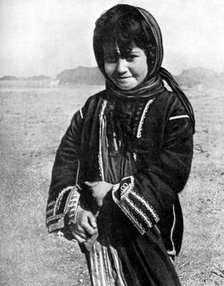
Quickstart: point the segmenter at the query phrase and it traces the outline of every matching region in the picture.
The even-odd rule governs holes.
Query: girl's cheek
[[[105,63],[104,66],[105,71],[108,76],[112,75],[112,74],[115,70],[115,66],[116,65],[112,64]]]

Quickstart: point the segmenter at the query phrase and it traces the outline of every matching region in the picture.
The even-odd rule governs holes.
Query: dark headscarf
[[[195,123],[194,113],[191,105],[188,99],[181,89],[178,84],[169,72],[165,68],[161,67],[163,59],[163,49],[162,36],[160,28],[154,17],[147,11],[145,9],[137,7],[124,4],[118,4],[110,9],[106,12],[98,19],[96,23],[96,27],[94,33],[93,43],[94,51],[97,63],[99,68],[103,74],[106,80],[106,89],[110,92],[116,96],[123,97],[135,98],[144,97],[153,97],[157,94],[165,90],[163,80],[165,80],[172,90],[179,98],[183,104],[192,122],[194,129]],[[154,39],[155,51],[153,65],[150,69],[146,78],[143,82],[136,87],[130,90],[122,90],[115,86],[114,84],[107,76],[104,69],[104,62],[102,42],[100,42],[97,36],[96,30],[100,19],[108,12],[114,9],[121,9],[124,11],[131,9],[138,13],[148,28],[150,29]]]

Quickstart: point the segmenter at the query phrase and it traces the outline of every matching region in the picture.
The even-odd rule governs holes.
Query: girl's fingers
[[[71,229],[73,236],[74,234],[79,236],[84,239],[87,239],[87,237],[86,233],[84,229],[80,229],[76,228],[75,229]]]
[[[73,233],[74,238],[78,243],[82,243],[86,241],[86,238],[83,238],[75,233]]]
[[[92,226],[94,229],[97,228],[96,217],[95,216],[91,214],[92,215],[89,215],[88,219],[90,226]]]
[[[87,239],[86,231],[85,229],[85,225],[81,226],[82,225],[77,225],[77,224],[75,225],[70,225],[70,228],[74,236],[74,234],[75,234],[83,238],[83,239]]]
[[[86,232],[91,236],[98,233],[98,232],[97,228],[93,228],[91,225],[87,224],[86,224],[84,228],[85,228]]]

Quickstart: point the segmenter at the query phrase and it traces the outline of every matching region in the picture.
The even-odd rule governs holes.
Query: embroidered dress
[[[168,254],[175,256],[179,253],[182,239],[183,224],[178,195],[185,185],[191,166],[193,143],[192,137],[193,129],[190,118],[178,97],[173,93],[164,90],[155,96],[138,100],[120,100],[105,91],[90,98],[80,112],[75,114],[67,131],[58,149],[53,170],[47,210],[47,224],[50,232],[61,230],[67,239],[73,239],[67,225],[67,214],[70,204],[79,200],[83,201],[91,207],[92,201],[90,195],[83,185],[84,181],[95,181],[103,179],[114,184],[114,188],[105,199],[105,203],[98,216],[98,222],[99,235],[97,239],[88,250],[81,244],[81,249],[86,255],[93,285],[180,285],[171,261]]]
[[[69,224],[71,216],[75,221],[76,210],[79,203],[94,213],[98,212],[97,220],[98,236],[87,243],[80,244],[81,250],[85,253],[93,286],[176,286],[180,284],[171,259],[179,253],[181,247],[183,231],[183,220],[178,195],[183,189],[188,178],[191,166],[193,150],[194,117],[192,108],[188,100],[175,81],[167,71],[161,67],[163,51],[160,30],[156,23],[148,12],[140,8],[132,8],[137,10],[152,30],[156,45],[156,52],[154,64],[151,72],[143,83],[131,90],[119,90],[107,77],[104,70],[104,60],[96,39],[94,37],[94,49],[98,65],[106,79],[106,89],[99,93],[89,98],[81,110],[75,113],[57,151],[52,173],[52,179],[48,197],[46,222],[49,232],[61,231],[66,239],[73,239]],[[86,185],[86,181],[105,181],[113,184],[112,190],[106,195],[102,208],[98,210]],[[172,91],[168,91],[164,86],[164,80],[169,85]]]
[[[138,102],[128,102],[127,100],[111,102],[104,101],[102,110],[103,114],[100,115],[100,147],[99,153],[102,159],[101,172],[102,179],[115,185],[121,183],[119,195],[117,190],[113,192],[114,201],[109,197],[100,212],[98,218],[99,236],[93,245],[92,249],[86,255],[92,279],[93,285],[180,285],[177,277],[158,230],[153,224],[159,222],[159,217],[147,200],[134,190],[134,179],[132,176],[137,172],[136,161],[137,147],[134,142],[140,140],[145,116],[150,104],[154,103],[152,98]],[[116,125],[122,130],[117,130],[110,125]],[[113,119],[121,124],[111,124]],[[109,109],[112,115],[108,117],[107,110]],[[115,112],[117,104],[119,112]],[[119,141],[125,138],[127,142]],[[114,206],[115,201],[119,207]],[[150,148],[150,145],[143,147]],[[120,140],[118,135],[120,133]]]

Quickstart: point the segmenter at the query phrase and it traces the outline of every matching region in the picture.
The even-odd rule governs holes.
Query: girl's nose
[[[125,59],[119,58],[117,62],[117,64],[116,69],[118,73],[123,73],[127,71],[127,63]]]

